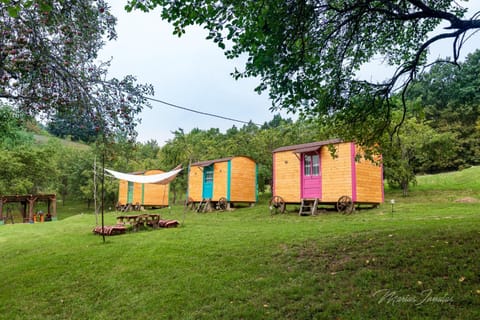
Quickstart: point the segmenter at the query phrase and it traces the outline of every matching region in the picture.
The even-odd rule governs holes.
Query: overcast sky
[[[158,9],[150,13],[136,12],[127,13],[123,8],[126,2],[121,0],[111,0],[111,13],[118,18],[117,25],[118,40],[107,43],[100,53],[100,59],[104,61],[112,58],[110,76],[120,78],[129,74],[135,75],[139,83],[148,83],[153,85],[155,90],[155,98],[184,107],[244,121],[251,121],[262,124],[272,119],[274,114],[269,110],[270,104],[267,94],[259,95],[253,90],[258,84],[258,79],[247,79],[235,80],[229,75],[236,68],[243,69],[242,61],[227,60],[221,50],[209,40],[205,40],[206,32],[199,28],[192,27],[180,38],[172,34],[172,28],[168,23],[161,20]],[[172,131],[181,128],[188,132],[194,128],[206,129],[218,128],[223,132],[234,125],[240,127],[244,124],[197,114],[173,108],[156,102],[152,102],[152,109],[145,108],[141,115],[142,121],[137,128],[139,141],[155,140],[161,145],[173,137]],[[433,48],[431,57],[451,55],[451,41],[444,41]],[[364,71],[367,78],[379,79],[383,76],[381,70],[371,66]],[[480,47],[480,38],[477,34],[464,49],[464,53],[470,52]],[[480,1],[476,0],[469,4],[471,12],[480,11]],[[284,117],[294,117],[283,113]]]
[[[129,74],[135,75],[139,83],[151,83],[155,90],[155,98],[188,108],[244,121],[251,121],[262,124],[272,119],[274,115],[268,110],[271,105],[267,95],[258,95],[254,90],[259,81],[252,79],[234,80],[230,75],[236,66],[241,68],[242,64],[225,58],[223,51],[210,41],[205,40],[206,32],[199,28],[189,28],[186,34],[180,38],[172,34],[172,28],[168,23],[161,20],[158,9],[150,13],[136,12],[127,13],[123,9],[125,1],[111,1],[113,14],[118,18],[117,25],[118,40],[107,43],[100,55],[101,61],[113,58],[110,70],[110,75],[119,78]],[[152,109],[146,108],[141,115],[142,123],[137,127],[139,134],[138,140],[142,142],[154,139],[162,146],[166,140],[173,138],[171,132],[181,128],[188,132],[194,128],[206,129],[218,128],[223,132],[234,125],[240,128],[243,124],[197,114],[173,108],[156,102],[152,102]]]

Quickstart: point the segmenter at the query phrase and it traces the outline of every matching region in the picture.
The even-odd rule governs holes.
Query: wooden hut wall
[[[361,203],[380,203],[384,201],[383,184],[383,171],[382,167],[370,161],[364,160],[359,162],[355,161],[357,153],[362,153],[362,149],[351,142],[340,142],[332,145],[336,150],[333,156],[329,147],[325,145],[320,148],[320,168],[322,185],[320,201],[325,202],[337,202],[340,197],[345,195],[351,197],[353,201]],[[300,154],[296,154],[293,149],[273,153],[273,195],[280,196],[288,203],[297,203],[301,202],[301,167]]]
[[[228,171],[229,161],[224,162],[218,162],[213,165],[214,172],[213,175],[213,188],[212,201],[217,201],[223,197],[227,198],[228,194],[228,185],[229,181],[228,176]]]
[[[251,159],[247,157],[234,157],[230,159],[213,163],[213,180],[212,201],[217,201],[223,197],[232,202],[257,202],[257,167],[255,162]],[[195,166],[190,166],[188,188],[188,197],[196,202],[202,201],[203,195],[203,167]]]
[[[124,205],[128,203],[132,203],[134,205],[139,204],[149,206],[168,206],[169,188],[169,184],[165,185],[155,184],[149,184],[133,183],[133,188],[132,201],[129,201],[128,196],[129,191],[128,188],[129,182],[125,180],[119,180],[119,196],[118,200],[119,204]],[[164,173],[164,171],[160,170],[149,170],[144,173],[144,175],[150,175]]]
[[[358,202],[381,203],[384,201],[383,174],[383,169],[381,165],[368,160],[362,158],[360,161],[355,163],[356,169],[356,197]],[[361,149],[357,147],[356,152],[362,155],[363,153]]]
[[[126,205],[128,202],[128,182],[125,180],[120,180],[119,183],[119,197],[118,201],[120,205]]]
[[[230,172],[230,193],[226,200],[232,201],[245,202],[257,202],[257,172],[256,163],[252,159],[245,157],[236,157],[231,159]]]
[[[168,206],[169,202],[169,184],[143,184],[142,197],[142,203],[147,206]],[[147,175],[160,174],[165,172],[160,170],[149,170],[143,175]]]
[[[338,201],[339,197],[345,195],[350,196],[355,201],[354,197],[352,197],[354,193],[352,189],[354,186],[352,182],[352,168],[355,164],[352,158],[352,149],[355,146],[351,143],[342,143],[334,145],[336,149],[334,157],[328,147],[322,147],[320,154],[320,162],[322,178],[322,196],[320,200],[323,202],[334,202]]]
[[[132,204],[136,205],[137,204],[142,204],[142,184],[138,183],[133,183],[133,197]]]
[[[300,165],[300,161],[297,155],[290,150],[286,151],[273,153],[273,195],[282,197],[285,202],[290,202],[295,203],[301,201],[300,197],[301,185],[300,176],[301,178]]]
[[[197,202],[202,200],[203,177],[203,168],[198,166],[191,166],[190,169],[189,173],[188,188],[188,197]]]

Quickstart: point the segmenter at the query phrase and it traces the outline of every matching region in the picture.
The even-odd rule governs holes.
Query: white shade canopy
[[[131,174],[123,173],[108,169],[105,168],[104,170],[115,178],[132,182],[144,184],[167,184],[175,179],[176,175],[183,169],[178,167],[171,171],[159,174],[149,175],[145,175]]]

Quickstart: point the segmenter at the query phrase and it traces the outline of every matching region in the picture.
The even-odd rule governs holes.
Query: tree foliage
[[[392,187],[398,187],[402,189],[404,197],[408,195],[409,186],[416,182],[415,178],[417,174],[427,172],[432,168],[445,167],[454,160],[457,154],[456,149],[456,137],[454,133],[446,132],[441,133],[437,132],[424,121],[412,117],[407,119],[402,127],[394,137],[392,143],[387,142],[392,138],[389,136],[384,138],[386,141],[382,144],[384,173],[385,178]],[[397,111],[393,115],[400,118],[402,115]]]
[[[215,128],[206,130],[194,129],[189,132],[179,129],[174,132],[174,137],[161,146],[154,140],[143,143],[132,143],[127,140],[118,140],[105,146],[98,143],[88,146],[67,142],[59,143],[57,138],[47,143],[33,143],[33,139],[17,139],[14,144],[0,144],[0,194],[17,193],[56,192],[63,203],[73,200],[84,200],[91,206],[94,198],[95,180],[97,184],[97,199],[100,199],[101,167],[104,159],[105,167],[124,172],[133,172],[153,169],[170,170],[180,164],[186,169],[170,184],[171,199],[177,203],[183,200],[187,186],[188,165],[192,162],[242,155],[253,158],[258,166],[258,184],[260,192],[268,192],[272,177],[272,150],[282,146],[325,140],[335,137],[336,128],[323,123],[312,121],[284,119],[279,116],[274,116],[272,121],[266,122],[260,128],[250,123],[238,128],[234,126],[224,133]],[[415,103],[408,103],[410,115],[403,126],[393,138],[387,134],[379,144],[382,153],[385,176],[391,186],[402,188],[407,195],[409,185],[415,182],[415,174],[447,170],[462,157],[461,149],[456,132],[441,131],[431,126],[430,122],[420,115],[415,115]],[[106,208],[114,206],[118,198],[118,180],[105,177],[105,190]],[[1,119],[11,119],[17,123],[11,109],[0,110]],[[401,118],[403,114],[400,107],[392,113],[394,117]],[[7,141],[4,134],[0,131],[0,141]],[[25,136],[27,132],[18,135]]]
[[[174,138],[169,140],[161,149],[162,161],[165,167],[172,168],[181,163],[185,169],[191,163],[199,161],[217,159],[232,156],[247,156],[253,159],[258,165],[258,178],[259,190],[263,192],[267,189],[266,186],[271,184],[272,174],[272,151],[279,147],[331,138],[332,132],[318,127],[318,123],[305,121],[294,122],[290,119],[284,119],[279,115],[275,115],[272,120],[259,127],[252,123],[246,124],[239,128],[235,126],[223,133],[216,129],[203,130],[195,129],[188,133],[181,129],[174,132]],[[173,183],[175,188],[186,190],[188,178],[184,175],[177,178]]]
[[[78,116],[74,114],[64,114],[62,117],[58,114],[54,114],[50,120],[47,125],[48,132],[57,137],[64,138],[68,138],[74,141],[81,141],[87,143],[95,142],[97,138],[98,134],[95,123],[91,122],[90,118],[83,115]]]
[[[480,164],[480,132],[477,127],[480,120],[480,80],[478,76],[480,72],[480,49],[468,55],[464,62],[456,64],[449,62],[436,65],[414,82],[408,96],[408,101],[415,101],[423,106],[421,116],[425,118],[430,126],[440,133],[454,133],[456,137],[456,155],[453,162],[429,166],[432,171],[438,171],[453,170],[467,166]]]
[[[457,58],[468,31],[480,29],[480,22],[476,14],[463,19],[466,10],[457,5],[457,0],[316,0],[312,1],[300,0],[231,0],[227,1],[205,0],[131,0],[127,9],[135,8],[147,11],[160,6],[162,18],[174,24],[174,33],[181,36],[189,25],[200,25],[209,31],[208,37],[224,49],[227,58],[247,57],[245,69],[233,72],[235,77],[259,77],[261,82],[255,90],[262,91],[268,89],[275,108],[282,108],[291,112],[313,117],[328,116],[342,124],[354,131],[368,120],[375,127],[370,133],[372,138],[377,138],[391,120],[390,96],[399,88],[405,88],[426,61],[425,56],[431,44],[442,39],[452,39],[454,62]],[[358,78],[358,70],[367,63],[380,56],[389,64],[398,68],[385,82],[366,81]],[[443,21],[450,25],[439,35],[430,34]]]
[[[135,130],[136,118],[146,101],[144,96],[153,92],[152,86],[136,84],[135,76],[127,76],[121,80],[107,78],[109,62],[96,62],[97,54],[107,40],[115,39],[116,35],[115,28],[116,18],[110,14],[106,1],[81,0],[77,1],[49,0],[9,1],[0,2],[0,98],[8,99],[20,110],[29,115],[49,117],[53,115],[60,117],[74,116],[89,119],[97,131],[107,134],[117,131],[122,131],[133,137],[136,136]]]
[[[38,147],[32,144],[20,146],[10,150],[3,150],[0,154],[0,194],[35,194],[39,192],[54,192],[56,185],[57,172],[56,161],[52,161],[53,146],[49,145]]]

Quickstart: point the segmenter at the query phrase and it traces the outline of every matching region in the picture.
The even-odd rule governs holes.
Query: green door
[[[203,199],[211,199],[213,195],[213,176],[214,174],[213,165],[209,165],[211,166],[204,167],[203,178],[203,184],[202,195]]]
[[[128,184],[127,202],[128,203],[133,203],[133,197],[134,187],[134,183],[129,181]]]

